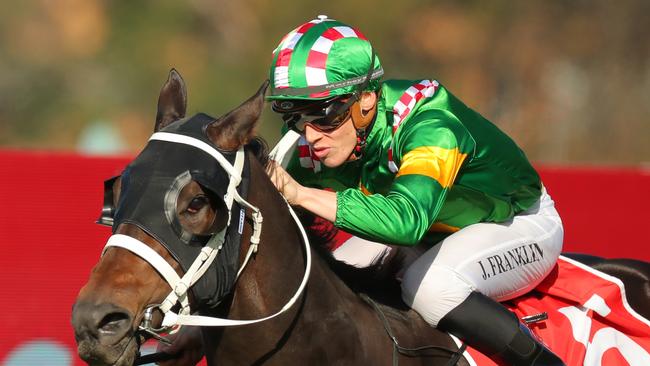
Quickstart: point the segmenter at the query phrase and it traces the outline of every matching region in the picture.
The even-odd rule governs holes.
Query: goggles
[[[303,134],[307,125],[323,132],[330,132],[335,130],[341,126],[349,117],[351,113],[351,107],[357,100],[356,95],[351,96],[344,96],[316,103],[310,101],[307,103],[300,101],[287,101],[289,100],[275,101],[272,105],[273,111],[281,114],[284,121],[288,128]]]

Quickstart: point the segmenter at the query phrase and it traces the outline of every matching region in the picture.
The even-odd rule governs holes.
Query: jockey
[[[380,264],[392,249],[385,244],[411,246],[422,244],[431,246],[405,270],[401,283],[403,300],[432,326],[451,333],[498,362],[516,365],[563,365],[562,361],[535,338],[516,316],[498,303],[529,292],[551,272],[561,251],[563,238],[562,222],[536,171],[513,140],[489,121],[465,105],[436,80],[380,80],[383,70],[375,50],[360,31],[323,15],[289,32],[275,49],[270,71],[272,108],[283,118],[285,131],[291,129],[301,134],[298,148],[285,171],[278,163],[268,170],[271,179],[289,202],[333,223],[338,228],[354,235],[332,251],[335,258],[358,267]]]

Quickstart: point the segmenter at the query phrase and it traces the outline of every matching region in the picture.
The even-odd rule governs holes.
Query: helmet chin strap
[[[351,161],[356,160],[362,157],[366,142],[367,137],[371,129],[375,119],[378,100],[381,92],[381,88],[375,91],[377,99],[371,109],[369,109],[364,115],[361,105],[364,91],[369,84],[373,73],[376,56],[374,48],[373,50],[372,48],[369,67],[365,78],[363,82],[359,84],[357,89],[353,94],[350,101],[347,103],[354,101],[350,107],[352,122],[356,130],[357,142],[351,154],[346,161]]]
[[[378,101],[381,95],[381,87],[375,92],[376,99],[372,107],[364,113],[361,107],[361,103],[362,93],[356,102],[351,107],[351,115],[353,126],[355,127],[357,139],[357,143],[350,156],[355,158],[350,160],[355,160],[362,157],[366,144],[366,140],[374,124],[376,117]]]
[[[355,127],[357,140],[354,148],[351,154],[355,158],[354,160],[361,158],[366,144],[366,140],[374,122],[376,114],[377,103],[374,104],[373,107],[364,114],[361,109],[360,100],[351,107],[351,115],[353,126]]]

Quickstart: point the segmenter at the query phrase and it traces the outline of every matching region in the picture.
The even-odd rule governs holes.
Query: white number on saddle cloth
[[[607,305],[606,301],[598,295],[594,294],[582,307],[571,306],[558,309],[558,311],[566,316],[571,324],[573,338],[578,342],[583,344],[586,348],[586,352],[583,365],[586,366],[601,366],[605,352],[613,348],[617,350],[625,361],[631,366],[641,366],[650,365],[650,354],[631,338],[618,330],[610,327],[604,327],[593,332],[592,325],[592,319],[589,315],[590,309],[605,318],[611,313],[611,309]]]

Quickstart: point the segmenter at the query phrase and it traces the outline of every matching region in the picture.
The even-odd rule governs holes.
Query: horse
[[[176,199],[169,201],[169,192],[161,192],[157,198],[166,205],[159,221],[175,229],[164,235],[141,223],[150,219],[137,217],[138,210],[131,207],[145,205],[151,191],[170,187],[138,189],[137,177],[148,177],[153,169],[162,171],[178,164],[191,164],[205,157],[205,150],[185,146],[181,156],[167,155],[157,158],[172,143],[155,141],[159,149],[145,160],[147,149],[119,177],[108,183],[105,198],[109,204],[107,222],[113,225],[113,234],[138,240],[163,260],[174,274],[163,274],[134,251],[118,246],[107,246],[79,294],[73,307],[72,321],[80,357],[90,365],[132,365],[139,354],[139,346],[148,336],[164,339],[156,330],[165,322],[159,305],[171,297],[178,311],[190,309],[201,316],[234,319],[269,319],[263,322],[235,327],[201,327],[203,347],[208,364],[262,365],[290,364],[411,365],[468,365],[454,339],[430,326],[400,301],[394,281],[370,290],[352,279],[363,277],[360,272],[335,261],[319,246],[308,248],[287,204],[266,175],[266,148],[254,134],[263,107],[266,83],[251,97],[236,108],[218,118],[201,114],[186,118],[187,94],[185,84],[179,73],[172,69],[159,94],[154,133],[182,130],[186,125],[199,125],[205,143],[231,161],[236,151],[245,151],[244,180],[248,186],[242,190],[238,222],[237,210],[229,208],[222,198],[234,179],[224,168],[217,176],[189,170],[172,180]],[[621,277],[632,288],[627,293],[633,306],[648,318],[650,264],[633,261],[619,262],[584,256],[579,259]],[[222,232],[237,239],[222,245],[231,249],[231,261],[217,259],[198,281],[185,293],[175,296],[166,276],[182,278],[188,271],[187,256],[192,256]],[[391,276],[406,256],[397,251],[382,276]],[[257,212],[264,213],[264,230],[259,231]],[[178,243],[171,245],[164,239],[176,232]],[[358,295],[366,289],[371,297]],[[309,281],[300,293],[307,274]],[[367,278],[377,279],[376,271]]]

